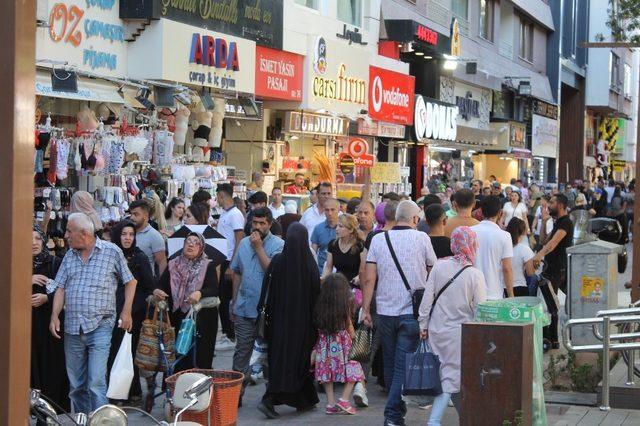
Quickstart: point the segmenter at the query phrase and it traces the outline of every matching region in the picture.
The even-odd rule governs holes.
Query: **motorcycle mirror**
[[[195,382],[185,391],[184,396],[186,398],[193,399],[197,399],[201,395],[210,390],[213,381],[212,377],[203,377]]]
[[[127,426],[128,422],[126,413],[118,407],[113,405],[105,405],[98,408],[89,415],[87,426]]]

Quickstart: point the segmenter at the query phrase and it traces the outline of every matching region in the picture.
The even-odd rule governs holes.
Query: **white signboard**
[[[534,114],[532,116],[532,155],[536,156],[552,158],[556,158],[557,154],[558,134],[559,129],[557,120]]]
[[[416,140],[420,141],[426,139],[455,141],[457,136],[457,126],[456,121],[458,114],[458,107],[435,102],[416,94],[415,105],[414,129]]]
[[[363,110],[367,110],[368,99],[369,67],[370,52],[362,46],[341,41],[334,41],[324,36],[309,36],[308,46],[308,53],[305,59],[305,68],[303,98],[303,108],[313,110],[324,109],[331,112],[349,114],[358,114]]]
[[[153,23],[131,44],[129,66],[131,77],[172,81],[190,85],[208,87],[236,92],[254,93],[255,83],[255,42],[248,40],[164,19]]]
[[[127,60],[124,23],[119,17],[119,0],[38,0],[39,7],[47,11],[48,28],[38,28],[36,34],[36,59],[40,65],[51,66],[45,61],[54,61],[71,66],[98,74],[108,76],[121,77],[126,75],[127,67]]]

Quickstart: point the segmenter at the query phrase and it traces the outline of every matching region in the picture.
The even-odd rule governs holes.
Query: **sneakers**
[[[329,415],[342,414],[342,411],[338,408],[335,406],[331,406],[327,405],[325,409],[325,414]]]
[[[217,342],[215,348],[222,351],[225,350],[235,349],[235,341],[230,339],[229,338],[225,336]]]
[[[354,402],[357,407],[368,407],[368,400],[366,390],[362,383],[357,383],[354,388],[353,395]]]
[[[356,409],[347,401],[345,401],[341,399],[339,399],[335,407],[337,408],[345,414],[354,415],[356,414]]]

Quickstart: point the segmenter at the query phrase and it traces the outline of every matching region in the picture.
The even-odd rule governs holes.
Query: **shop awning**
[[[457,142],[470,145],[474,145],[484,147],[491,147],[497,145],[497,140],[498,136],[496,132],[492,130],[487,130],[457,125]]]
[[[50,72],[46,71],[38,70],[36,74],[35,91],[37,95],[83,101],[89,101],[113,103],[120,104],[125,103],[124,99],[118,92],[118,87],[112,83],[105,81],[78,76],[77,81],[78,91],[74,93],[72,92],[66,92],[54,91],[52,87]]]

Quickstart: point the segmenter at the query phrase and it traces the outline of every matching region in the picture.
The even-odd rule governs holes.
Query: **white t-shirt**
[[[527,209],[524,203],[520,203],[514,208],[511,202],[507,202],[503,208],[504,222],[505,226],[509,224],[510,220],[514,217],[516,217],[524,221],[527,221]]]
[[[476,233],[478,242],[478,248],[475,262],[475,266],[483,272],[487,288],[487,300],[498,300],[503,298],[504,280],[502,269],[502,259],[513,258],[513,248],[510,234],[500,228],[496,223],[484,219],[480,224],[472,226],[471,229]]]
[[[284,204],[281,204],[280,207],[275,207],[272,203],[268,206],[272,213],[273,217],[274,220],[283,215],[286,213]]]
[[[228,262],[232,260],[235,248],[235,231],[244,231],[245,218],[237,207],[233,206],[232,208],[223,211],[220,217],[217,225],[217,229],[220,234],[224,236],[227,241],[228,252],[226,253]]]
[[[309,239],[309,244],[311,244],[311,236],[315,227],[326,220],[324,212],[320,212],[316,204],[307,209],[303,214],[300,223],[306,227],[308,231]]]
[[[527,241],[524,237],[513,249],[512,269],[514,277],[513,282],[514,288],[519,286],[526,287],[527,285],[524,264],[534,257],[534,253],[527,243]]]

